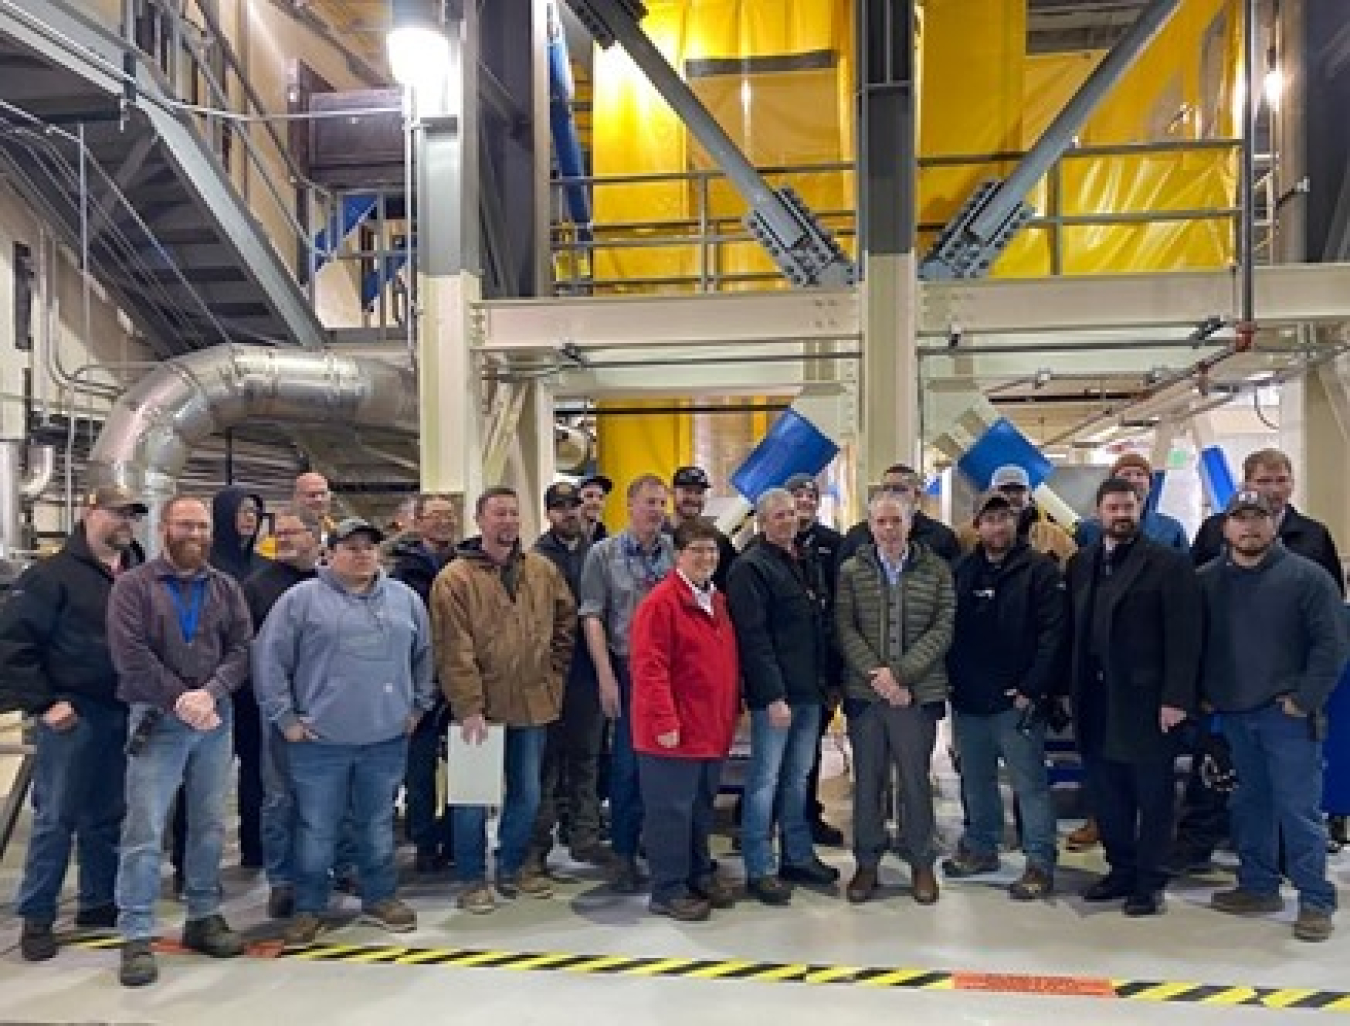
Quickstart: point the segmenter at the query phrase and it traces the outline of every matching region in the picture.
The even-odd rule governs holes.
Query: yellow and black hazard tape
[[[921,990],[940,990],[1067,997],[1071,996],[1138,1001],[1350,1013],[1350,992],[1291,988],[1210,985],[1186,982],[1129,980],[1099,977],[963,971],[687,958],[669,958],[451,948],[419,948],[384,945],[315,944],[290,950],[273,941],[250,945],[249,955],[331,963],[405,965],[551,972],[632,977],[729,980]],[[77,947],[116,948],[121,942],[113,937],[73,941]],[[164,951],[183,950],[173,944],[156,945]]]

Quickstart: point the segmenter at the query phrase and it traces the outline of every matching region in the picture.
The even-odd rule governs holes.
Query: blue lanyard
[[[169,578],[167,582],[171,598],[175,606],[184,639],[190,644],[194,641],[205,599],[207,580],[205,576],[191,581],[191,602],[187,600],[181,587],[181,581],[175,578]]]

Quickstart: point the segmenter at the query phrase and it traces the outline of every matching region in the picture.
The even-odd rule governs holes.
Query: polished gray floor
[[[1067,856],[1060,875],[1061,897],[1033,905],[1012,904],[1002,889],[1020,867],[1020,857],[1010,854],[999,877],[946,884],[936,907],[917,907],[905,891],[906,872],[897,864],[884,867],[885,893],[869,906],[851,907],[839,897],[798,891],[791,908],[775,909],[744,901],[705,924],[681,925],[647,915],[643,899],[610,895],[590,871],[561,864],[559,894],[550,900],[519,899],[482,918],[455,909],[449,880],[411,880],[404,891],[421,916],[417,932],[392,938],[371,927],[344,924],[323,939],[339,943],[779,962],[1187,982],[1217,985],[1350,990],[1350,926],[1325,945],[1305,945],[1291,938],[1292,896],[1282,916],[1246,921],[1222,916],[1204,907],[1212,890],[1230,880],[1223,874],[1185,881],[1171,891],[1165,916],[1129,921],[1116,908],[1084,905],[1075,893],[1101,865],[1097,856]],[[462,1022],[467,1012],[501,1024],[695,1023],[786,1026],[844,1014],[848,1023],[874,1014],[909,1023],[1018,1024],[1036,1020],[1090,1023],[1294,1023],[1341,1017],[1332,1012],[1216,1007],[1083,997],[1073,998],[709,979],[657,979],[495,969],[345,964],[252,958],[221,962],[180,955],[161,956],[161,983],[143,991],[126,991],[115,982],[116,953],[68,948],[49,964],[27,965],[17,958],[17,924],[11,917],[0,921],[0,1022],[307,1023]],[[280,931],[264,918],[265,885],[257,876],[229,868],[225,875],[230,922],[262,938]],[[0,884],[12,893],[20,852],[12,852],[0,872]],[[166,935],[174,935],[182,908],[167,900],[161,908]],[[1338,887],[1350,885],[1349,854],[1332,860]],[[846,806],[843,783],[834,782],[834,815],[841,819]],[[852,864],[845,851],[821,852],[847,872]],[[718,840],[728,874],[739,876],[740,866]],[[350,924],[355,903],[333,905]],[[946,801],[944,824],[954,827],[954,807]]]

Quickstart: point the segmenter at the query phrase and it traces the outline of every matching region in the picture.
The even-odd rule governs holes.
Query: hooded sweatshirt
[[[353,745],[374,744],[390,740],[405,732],[409,716],[430,710],[434,696],[430,625],[423,604],[412,589],[380,572],[368,593],[349,592],[330,569],[323,568],[315,579],[301,582],[284,593],[275,603],[253,648],[253,682],[263,714],[283,731],[295,723],[304,723],[322,743]]]
[[[226,487],[212,498],[212,540],[210,558],[211,565],[228,574],[241,583],[267,564],[267,560],[254,552],[261,526],[264,507],[262,497],[239,487]],[[238,511],[245,502],[251,500],[257,505],[258,517],[253,533],[245,538],[240,535],[237,526]]]

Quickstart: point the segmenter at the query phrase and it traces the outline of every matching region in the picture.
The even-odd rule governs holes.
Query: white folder
[[[448,730],[447,779],[447,803],[451,805],[476,806],[498,806],[502,805],[505,750],[505,725],[488,723],[486,737],[480,745],[464,741],[459,723],[451,723]]]

